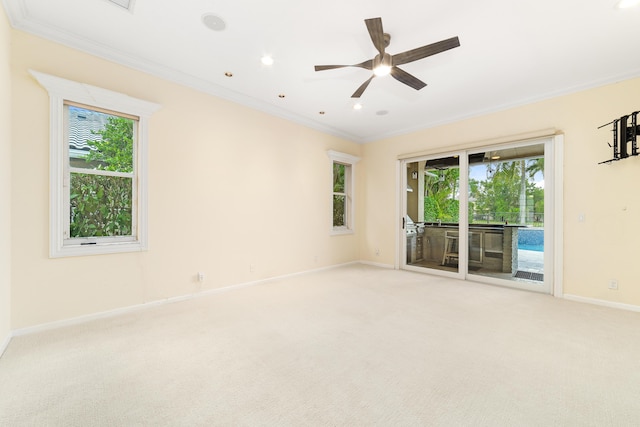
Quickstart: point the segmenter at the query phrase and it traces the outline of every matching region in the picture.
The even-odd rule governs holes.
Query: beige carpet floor
[[[636,426],[640,425],[640,314],[578,303],[532,293],[362,265],[354,265],[294,277],[55,330],[14,338],[0,361],[0,426]]]

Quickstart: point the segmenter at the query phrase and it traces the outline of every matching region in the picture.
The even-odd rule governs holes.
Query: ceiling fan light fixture
[[[386,53],[381,57],[378,55],[375,57],[374,62],[373,71],[376,76],[381,77],[390,74],[392,66],[392,58],[390,54]]]
[[[390,74],[391,68],[390,66],[384,65],[380,65],[374,69],[374,74],[378,77],[382,77]]]

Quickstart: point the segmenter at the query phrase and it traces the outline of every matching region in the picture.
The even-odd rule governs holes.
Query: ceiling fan
[[[458,37],[454,37],[397,54],[391,55],[385,52],[385,48],[389,45],[390,39],[390,35],[383,32],[382,21],[380,17],[364,20],[372,41],[379,54],[372,59],[358,64],[350,65],[319,65],[315,66],[315,71],[320,71],[346,67],[358,67],[373,71],[373,75],[360,86],[350,97],[359,99],[374,77],[390,74],[395,79],[417,90],[421,89],[427,85],[414,76],[399,68],[398,66],[404,64],[419,60],[442,52],[460,46]]]

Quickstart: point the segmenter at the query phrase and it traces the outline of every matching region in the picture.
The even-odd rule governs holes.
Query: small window
[[[351,175],[350,166],[336,162],[333,162],[333,227],[347,227],[347,220],[346,216],[348,211],[347,200],[347,188],[345,184],[345,178],[347,178]]]
[[[50,257],[89,255],[146,250],[147,242],[146,170],[147,166],[147,119],[160,106],[114,92],[32,71],[30,72],[49,93],[51,114],[50,129]]]
[[[359,158],[346,154],[333,151],[329,151],[328,154],[332,162],[332,234],[346,234],[354,232],[354,197],[353,193],[354,183],[354,166],[358,162]]]

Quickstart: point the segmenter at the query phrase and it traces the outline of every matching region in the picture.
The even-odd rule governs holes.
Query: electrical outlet
[[[379,248],[375,248],[375,255],[378,256],[380,255],[380,250]]]
[[[608,285],[608,289],[613,290],[618,290],[618,281],[614,279],[610,280]]]
[[[251,273],[255,272],[255,266],[254,264],[250,264],[249,269],[249,270]]]
[[[205,278],[205,274],[202,272],[198,272],[197,274],[197,278],[198,282],[204,282]]]

